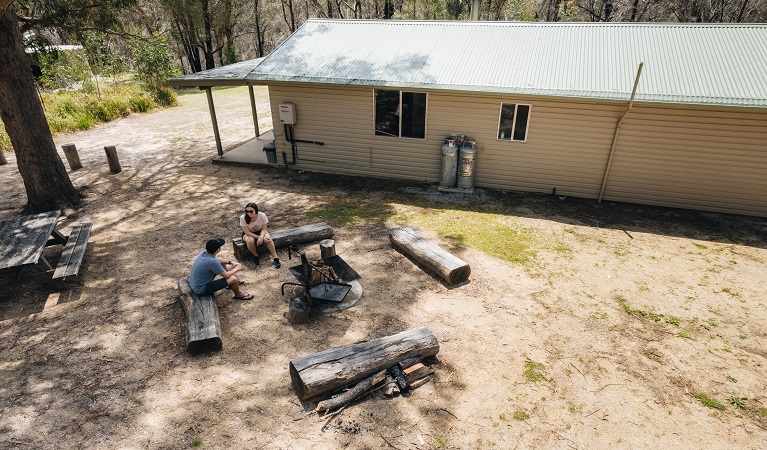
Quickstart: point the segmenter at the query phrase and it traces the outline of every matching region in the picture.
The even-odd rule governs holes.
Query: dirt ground
[[[236,220],[246,202],[257,201],[277,229],[315,222],[303,213],[318,204],[353,195],[376,196],[396,191],[401,198],[438,197],[432,185],[321,177],[269,168],[260,169],[211,165],[215,148],[204,93],[181,94],[179,107],[125,119],[57,139],[57,144],[76,142],[85,168],[69,174],[86,195],[82,208],[60,221],[62,230],[88,218],[94,225],[83,273],[63,289],[26,269],[19,281],[6,274],[0,281],[0,448],[241,449],[557,449],[646,448],[767,449],[767,310],[765,298],[766,219],[482,190],[462,204],[444,203],[444,208],[504,207],[510,223],[530,230],[539,244],[530,262],[508,263],[468,246],[457,247],[429,229],[418,230],[472,265],[470,282],[451,289],[390,246],[386,225],[334,224],[337,251],[362,276],[363,296],[354,307],[291,327],[284,318],[289,298],[280,295],[280,283],[294,281],[285,264],[278,270],[267,264],[242,272],[255,299],[236,303],[227,292],[218,295],[224,350],[195,357],[185,351],[183,311],[175,287],[208,237],[225,236],[224,256],[231,255],[230,239],[238,234]],[[388,335],[426,325],[440,340],[434,380],[405,396],[389,398],[376,394],[348,407],[331,419],[308,414],[291,388],[287,363],[298,356]],[[249,139],[253,132],[247,91],[240,88],[214,91],[224,147]],[[0,170],[0,219],[16,216],[26,200],[13,155]],[[124,171],[110,175],[102,146],[116,144]],[[259,91],[262,129],[270,128],[264,91]],[[701,399],[713,399],[726,410],[706,406]],[[407,211],[407,201],[392,207]]]

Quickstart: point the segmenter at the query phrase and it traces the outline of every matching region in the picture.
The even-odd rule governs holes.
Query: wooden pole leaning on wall
[[[66,158],[71,170],[77,170],[83,167],[78,154],[75,143],[68,143],[61,146],[63,150]]]
[[[115,174],[121,172],[121,168],[116,148],[115,146],[106,146],[104,147],[106,154],[108,163],[110,171]]]

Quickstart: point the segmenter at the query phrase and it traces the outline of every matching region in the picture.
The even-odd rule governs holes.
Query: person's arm
[[[228,263],[230,265],[234,268],[228,271],[224,270],[220,275],[224,278],[227,279],[239,271],[243,269],[242,264],[236,261],[226,260],[219,258],[218,259],[224,269]]]
[[[258,239],[259,237],[259,235],[255,234],[251,231],[250,230],[248,226],[246,225],[247,226],[242,226],[243,233],[248,236],[255,238],[253,239]]]

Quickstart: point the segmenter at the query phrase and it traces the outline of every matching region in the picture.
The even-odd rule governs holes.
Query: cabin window
[[[426,93],[411,92],[394,90],[375,90],[375,135],[397,137],[424,139],[426,122]]]
[[[506,140],[524,142],[526,141],[531,105],[524,105],[503,103],[501,106],[497,138],[500,140]]]

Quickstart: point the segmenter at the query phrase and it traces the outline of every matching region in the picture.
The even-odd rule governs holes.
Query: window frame
[[[504,141],[522,143],[526,143],[528,140],[528,135],[530,120],[532,113],[532,104],[519,103],[505,102],[501,102],[499,109],[499,116],[497,125],[496,140],[499,141]],[[509,135],[509,138],[501,138],[499,137],[501,130],[501,121],[503,117],[503,109],[504,105],[514,105],[514,110],[511,128]],[[516,129],[518,114],[518,110],[519,106],[525,106],[528,108],[527,119],[524,132],[524,140],[518,140],[514,139],[514,136]]]
[[[426,140],[428,131],[428,115],[429,93],[421,91],[412,91],[400,89],[396,89],[374,88],[372,94],[373,92],[373,137],[420,140]],[[402,136],[402,118],[403,114],[401,113],[403,93],[417,94],[421,94],[425,95],[425,101],[423,123],[423,137],[416,137]],[[379,91],[394,91],[398,92],[398,109],[400,110],[400,114],[398,114],[398,136],[392,136],[384,134],[377,134],[377,98],[376,93]]]

